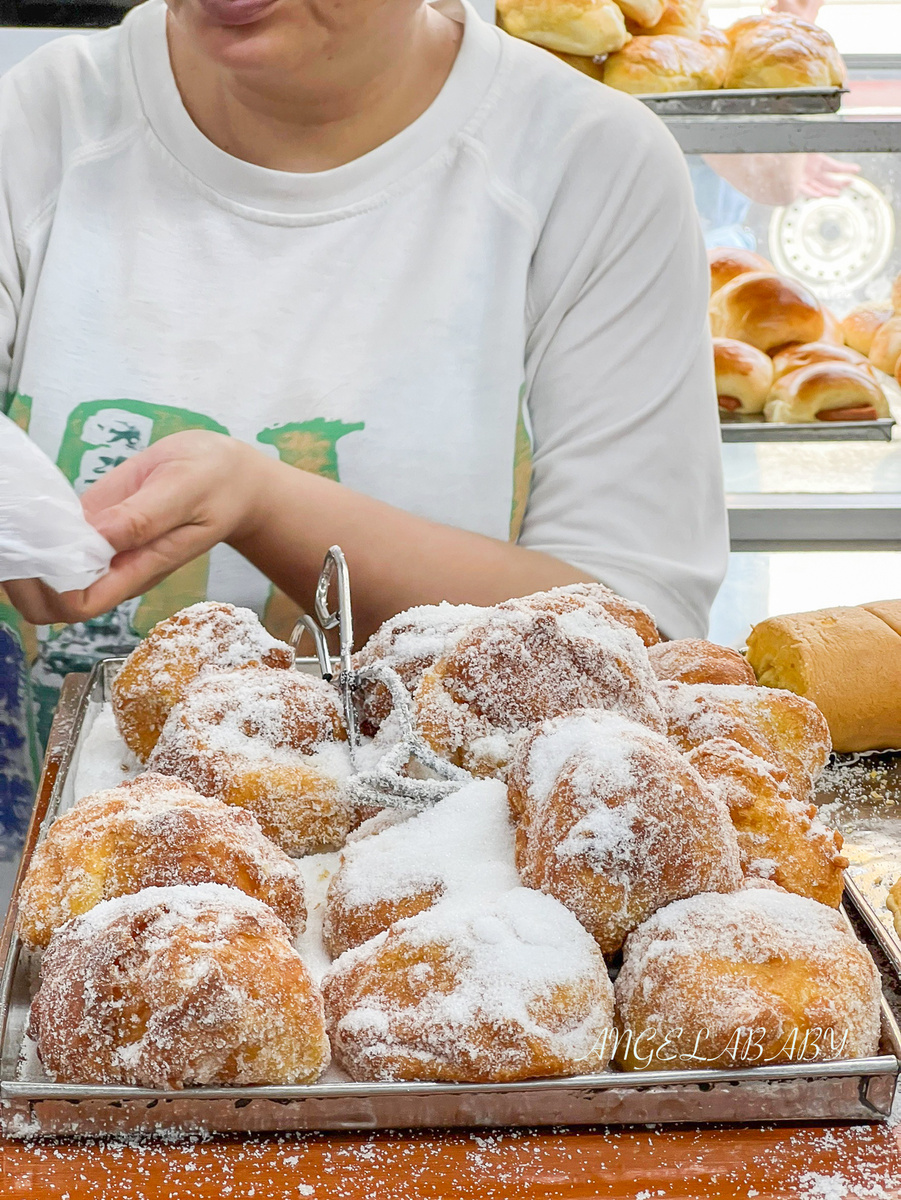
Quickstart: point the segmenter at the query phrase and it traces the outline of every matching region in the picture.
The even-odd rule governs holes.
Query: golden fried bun
[[[118,728],[126,743],[142,763],[147,761],[171,709],[182,697],[187,687],[200,675],[210,670],[229,670],[250,664],[279,668],[291,668],[295,655],[291,647],[271,637],[251,610],[221,603],[203,602],[189,607],[158,623],[127,658],[112,686],[112,704]]]
[[[890,416],[887,400],[871,369],[862,370],[852,364],[835,361],[822,361],[791,371],[775,381],[764,409],[767,421],[790,423],[822,421],[876,420]]]
[[[632,94],[653,94],[721,88],[728,68],[729,46],[725,39],[703,41],[672,34],[650,37],[636,37],[620,50],[607,58],[604,71],[604,84]]]
[[[397,920],[411,916],[444,899],[469,901],[481,896],[491,896],[521,885],[514,861],[513,832],[504,784],[495,780],[480,780],[470,783],[421,813],[392,824],[371,836],[352,834],[342,851],[339,867],[330,882],[323,924],[323,942],[333,958],[385,930]]]
[[[857,940],[840,913],[815,901],[760,885],[726,895],[698,895],[661,909],[626,940],[622,968],[615,983],[619,1036],[617,1059],[627,1069],[722,1068],[867,1057],[879,1051],[881,978],[868,952]]]
[[[773,362],[767,354],[748,343],[729,338],[713,338],[715,379],[719,408],[724,411],[751,415],[762,413],[773,383]]]
[[[261,824],[264,833],[291,855],[314,853],[339,848],[358,816],[345,797],[344,781],[352,771],[337,689],[323,680],[296,672],[253,667],[228,673],[202,676],[188,690],[172,711],[148,763],[151,770],[181,778],[201,793],[250,810]]]
[[[869,355],[876,332],[892,315],[892,307],[888,300],[881,304],[868,303],[857,306],[846,315],[841,322],[841,330],[846,344],[863,355]]]
[[[650,610],[638,603],[627,599],[599,582],[566,585],[507,601],[508,606],[534,611],[560,614],[579,611],[598,612],[632,629],[647,647],[657,644],[662,639]]]
[[[825,328],[825,322],[820,304],[814,295],[797,281],[781,275],[761,271],[739,275],[718,289],[711,297],[709,308],[711,331],[714,337],[728,338],[749,343],[764,352],[771,352],[790,343],[821,341]]]
[[[499,1082],[602,1071],[609,1059],[613,1038],[612,988],[600,950],[574,917],[553,898],[525,888],[517,888],[495,898],[467,905],[446,901],[392,926],[389,930],[341,956],[323,980],[327,1020],[336,1062],[356,1080]]]
[[[55,821],[32,858],[20,892],[17,932],[29,947],[46,947],[53,933],[72,917],[85,913],[101,901],[153,887],[215,883],[238,889],[270,906],[296,936],[304,927],[306,915],[302,886],[293,862],[265,836],[251,813],[200,795],[178,779],[147,773],[117,787],[85,797]]]
[[[608,956],[620,948],[627,934],[658,908],[672,900],[701,891],[730,891],[742,883],[737,840],[725,804],[709,789],[689,762],[665,737],[610,713],[583,711],[549,720],[520,743],[509,773],[508,790],[511,808],[517,821],[516,860],[524,884],[552,894],[572,911]]]
[[[544,718],[579,708],[609,708],[661,732],[665,727],[657,696],[657,684],[643,643],[633,630],[613,620],[598,607],[565,607],[564,611],[529,606],[534,598],[501,604],[466,630],[454,647],[425,674],[414,699],[421,734],[437,753],[477,775],[504,777],[512,740],[518,732],[539,725]]]
[[[607,54],[622,47],[629,39],[622,10],[611,0],[497,0],[497,21],[506,32],[551,50],[590,57]]]
[[[753,670],[741,654],[734,650],[700,639],[680,639],[662,643],[649,649],[651,665],[658,679],[693,684],[741,684],[756,685],[756,678]]]
[[[738,276],[753,273],[772,273],[775,269],[770,262],[758,254],[742,248],[732,247],[718,247],[707,250],[711,279],[711,295]]]
[[[713,738],[732,740],[784,772],[789,786],[796,797],[805,797],[827,761],[831,750],[829,731],[825,718],[815,704],[786,690],[738,685],[698,685],[664,682],[660,686],[660,695],[668,720],[669,736],[681,751],[687,753]]]
[[[771,13],[760,16],[750,16],[736,21],[725,31],[732,47],[732,54],[725,84],[726,88],[777,88],[812,87],[825,88],[842,87],[845,77],[844,64],[832,38],[823,28],[794,15],[785,13]]]
[[[899,878],[889,891],[886,900],[886,905],[888,909],[893,915],[893,922],[897,933],[901,936],[901,878]]]
[[[211,883],[193,887],[148,888],[136,894],[104,901],[57,932],[42,958],[39,988],[31,1007],[30,1028],[44,1066],[57,1082],[177,1089],[195,1085],[282,1085],[314,1082],[329,1063],[329,1046],[324,1026],[322,998],[290,941],[288,929],[267,906],[234,889]]]
[[[843,890],[843,871],[849,861],[840,853],[843,841],[841,834],[824,826],[818,818],[815,805],[792,794],[783,772],[734,742],[726,739],[716,739],[703,743],[687,756],[701,776],[726,804],[737,833],[742,867],[746,876],[769,879],[786,890],[836,908],[841,903]]]
[[[396,671],[412,697],[426,670],[451,647],[459,634],[471,621],[485,613],[485,609],[471,605],[454,605],[445,603],[414,607],[389,619],[371,636],[354,658],[354,667],[361,668],[379,662]],[[374,734],[391,711],[390,693],[383,685],[377,683],[366,686],[363,703],[363,731],[370,735]]]

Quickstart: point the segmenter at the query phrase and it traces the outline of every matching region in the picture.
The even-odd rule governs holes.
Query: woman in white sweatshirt
[[[675,142],[646,109],[484,22],[460,0],[147,0],[113,30],[51,42],[0,80],[0,386],[6,408],[83,492],[87,514],[120,553],[109,575],[84,594],[57,597],[32,580],[8,585],[9,599],[32,623],[72,622],[39,632],[36,681],[47,702],[63,671],[128,647],[160,617],[206,595],[252,606],[283,633],[292,601],[307,602],[326,547],[339,541],[352,564],[360,636],[403,607],[444,599],[482,603],[582,579],[598,579],[650,607],[668,636],[701,635],[726,561],[726,539],[711,358],[706,322],[707,270],[686,170]],[[26,646],[31,636],[8,605],[0,617]]]

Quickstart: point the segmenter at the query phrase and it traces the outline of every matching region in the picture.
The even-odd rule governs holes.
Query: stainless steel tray
[[[697,91],[638,95],[639,99],[661,116],[760,115],[794,115],[834,113],[839,110],[842,96],[848,89],[838,88],[795,88],[791,89],[716,89]]]
[[[499,1085],[321,1083],[315,1086],[236,1088],[194,1088],[179,1092],[135,1088],[61,1085],[43,1079],[25,1037],[29,1002],[36,982],[37,957],[23,949],[14,933],[18,881],[0,943],[4,971],[0,983],[0,1110],[4,1131],[9,1137],[92,1136],[127,1133],[232,1132],[443,1127],[470,1127],[824,1120],[882,1120],[889,1115],[899,1075],[901,1035],[888,1004],[883,1004],[883,1040],[879,1056],[851,1061],[725,1070],[697,1070],[600,1074]],[[88,676],[69,676],[55,720],[19,876],[56,815],[70,803],[76,757],[92,719],[106,698],[119,661],[111,659]],[[874,952],[880,950],[866,926],[859,930]]]
[[[893,417],[867,421],[819,422],[788,424],[761,421],[752,416],[720,414],[721,440],[728,443],[774,442],[891,441],[895,422]]]

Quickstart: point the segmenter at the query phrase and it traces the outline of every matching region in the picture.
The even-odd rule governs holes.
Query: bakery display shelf
[[[682,116],[749,115],[799,115],[836,113],[840,107],[841,100],[847,89],[839,88],[809,88],[781,89],[718,89],[650,94],[642,94],[636,97],[660,115]]]
[[[385,1128],[543,1126],[688,1122],[699,1123],[850,1120],[879,1121],[889,1116],[901,1069],[901,1033],[889,1006],[883,1002],[883,1035],[879,1054],[866,1059],[753,1067],[740,1070],[686,1070],[659,1072],[618,1072],[500,1084],[382,1083],[324,1082],[305,1086],[240,1088],[206,1087],[169,1091],[128,1087],[58,1084],[46,1079],[26,1034],[28,1010],[37,975],[38,959],[22,947],[14,932],[19,885],[32,855],[55,817],[72,803],[77,759],[93,720],[109,697],[109,686],[122,660],[106,660],[89,676],[69,676],[61,697],[23,855],[22,865],[0,945],[4,969],[0,986],[0,1110],[4,1132],[11,1137],[90,1136],[210,1131],[233,1133],[314,1130],[372,1130]],[[875,953],[879,948],[867,926],[861,935]],[[316,670],[311,659],[302,668]]]
[[[802,442],[891,441],[895,422],[893,418],[884,418],[870,421],[814,422],[791,424],[760,421],[753,416],[721,414],[720,419],[722,441],[728,443],[767,442]]]

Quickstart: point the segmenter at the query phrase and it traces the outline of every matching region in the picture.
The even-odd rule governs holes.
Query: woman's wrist
[[[234,454],[233,471],[233,483],[240,488],[242,495],[238,516],[232,528],[223,540],[240,552],[242,547],[255,537],[268,512],[272,511],[271,483],[279,465],[260,451],[246,443],[233,439],[232,444]]]

